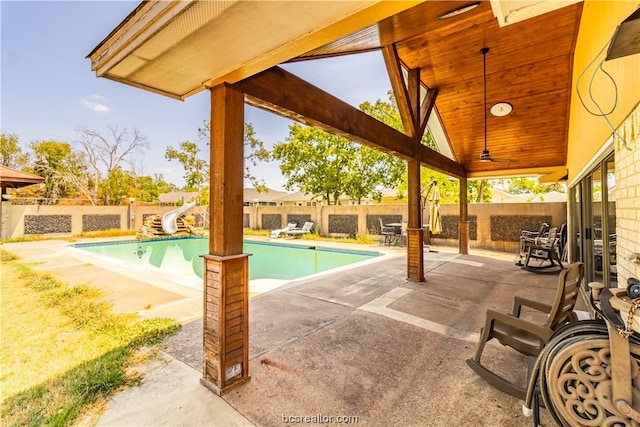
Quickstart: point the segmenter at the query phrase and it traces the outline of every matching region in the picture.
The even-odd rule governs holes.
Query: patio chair
[[[584,265],[579,262],[571,265],[559,275],[557,291],[554,300],[551,305],[518,297],[514,297],[512,313],[506,314],[489,309],[486,315],[485,326],[481,331],[481,335],[476,352],[474,357],[466,360],[467,364],[479,375],[493,386],[500,390],[520,399],[524,399],[526,394],[526,388],[513,383],[483,366],[481,362],[481,357],[486,343],[495,337],[502,345],[508,346],[525,355],[534,357],[538,355],[555,330],[568,323],[577,320],[577,316],[573,311],[578,297],[579,289],[584,273]],[[541,324],[521,318],[523,305],[547,314],[546,320]]]
[[[292,236],[299,236],[304,234],[308,234],[312,232],[314,227],[314,223],[312,222],[305,222],[302,227],[303,228],[296,229],[292,229],[284,232],[284,234]]]
[[[528,245],[536,243],[536,239],[540,237],[544,237],[548,235],[549,227],[548,223],[543,222],[540,227],[538,231],[522,230],[520,238],[520,248],[519,253],[520,257],[516,265],[523,266],[522,260],[526,255]]]
[[[382,236],[380,240],[380,244],[383,244],[389,246],[395,242],[396,235],[394,227],[390,226],[385,226],[383,223],[381,218],[379,218],[380,226],[380,235]]]
[[[538,273],[543,272],[556,272],[564,268],[561,260],[563,249],[563,235],[566,229],[566,224],[563,225],[560,231],[555,227],[550,228],[548,236],[536,238],[534,243],[527,244],[527,248],[525,258],[525,262],[521,268],[525,270]],[[552,267],[559,267],[553,270],[547,270]]]
[[[400,245],[401,246],[406,246],[407,237],[407,233],[408,223],[404,221],[402,222],[401,223],[401,227],[398,229],[396,229],[396,234],[395,239],[396,243]]]

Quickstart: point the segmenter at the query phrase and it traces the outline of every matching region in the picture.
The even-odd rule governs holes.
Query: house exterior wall
[[[640,265],[629,260],[629,256],[635,253],[640,253],[640,105],[638,105],[632,115],[629,116],[618,130],[619,134],[626,142],[626,146],[620,143],[615,146],[615,170],[616,186],[615,191],[616,205],[617,263],[619,286],[626,287],[629,277],[640,278]]]
[[[598,112],[591,99],[597,100],[603,110],[607,111],[615,104],[615,109],[607,118],[614,128],[619,127],[634,109],[640,100],[640,53],[604,62],[603,67],[611,76],[613,81],[609,80],[601,71],[597,73],[593,85],[589,85],[597,65],[606,57],[607,43],[618,25],[639,7],[636,1],[615,1],[585,0],[583,8],[581,22],[574,55],[572,96],[570,110],[567,160],[568,176],[570,183],[578,175],[605,146],[612,133],[611,127],[603,117],[593,115],[581,104],[580,95],[589,109]]]

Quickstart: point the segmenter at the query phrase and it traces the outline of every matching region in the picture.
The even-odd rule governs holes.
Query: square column
[[[469,254],[469,231],[468,208],[468,181],[466,177],[462,177],[460,180],[459,196],[460,202],[459,206],[460,212],[460,217],[458,227],[459,251],[460,254]]]
[[[243,197],[244,161],[244,94],[225,84],[211,89],[211,110],[210,199],[209,254],[203,256],[205,262],[204,275],[203,358],[203,375],[201,383],[219,395],[249,380],[248,287],[248,254],[243,254]]]
[[[410,281],[425,281],[424,272],[424,262],[423,264],[424,257],[423,246],[424,230],[421,228],[415,229],[407,228],[407,276]]]
[[[415,160],[409,160],[407,165],[408,171],[408,217],[407,240],[407,280],[420,282],[425,280],[424,273],[423,231],[422,226],[422,210],[420,190],[420,162]]]
[[[219,395],[233,387],[244,383],[249,380],[248,369],[249,362],[248,333],[248,254],[220,257],[205,254],[205,275],[203,345],[204,356],[202,384]]]

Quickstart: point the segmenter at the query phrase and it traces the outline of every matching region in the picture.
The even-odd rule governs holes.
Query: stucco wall
[[[290,222],[296,222],[301,227],[305,221],[313,221],[320,234],[337,236],[359,234],[378,234],[380,219],[385,223],[407,221],[407,204],[401,205],[350,205],[328,206],[256,206],[244,207],[244,223],[247,228],[258,229],[269,229],[279,228]],[[469,204],[471,247],[511,252],[516,252],[519,246],[518,239],[521,229],[537,230],[542,219],[559,228],[566,219],[566,203],[510,203],[506,204]],[[25,216],[32,221],[39,216],[47,224],[48,219],[59,217],[70,218],[71,231],[58,233],[62,235],[77,234],[92,229],[110,228],[119,222],[121,230],[129,229],[130,213],[132,217],[133,229],[140,229],[145,217],[156,214],[161,214],[176,208],[171,206],[142,206],[136,205],[130,206],[64,206],[14,205],[2,202],[3,237],[17,237],[28,234],[25,225]],[[442,235],[432,237],[432,244],[457,247],[457,223],[459,215],[459,205],[441,205],[441,212],[445,229]],[[453,225],[448,230],[447,224]]]
[[[321,235],[377,234],[379,230],[379,217],[386,223],[405,221],[409,218],[406,205],[347,205],[306,207],[284,206],[273,207],[255,206],[244,208],[245,222],[255,229],[272,229],[284,226],[293,219],[303,216],[314,222]],[[521,229],[538,230],[542,220],[559,228],[566,221],[567,215],[566,203],[509,203],[507,204],[470,204],[468,214],[472,224],[470,247],[510,252],[516,252],[519,247],[519,237]],[[459,216],[459,205],[441,205],[441,216],[456,226],[453,232],[446,232],[439,236],[432,236],[432,243],[457,247],[457,223]],[[297,225],[301,226],[304,220],[299,220]],[[273,221],[280,217],[280,224]]]
[[[129,229],[130,220],[133,229],[139,229],[142,225],[143,219],[146,215],[161,214],[176,208],[172,206],[140,206],[134,204],[131,208],[127,206],[71,206],[49,205],[14,205],[9,202],[2,202],[1,217],[2,221],[1,238],[15,238],[30,234],[75,235],[87,231],[115,228],[125,230]]]
[[[629,277],[640,278],[640,265],[627,259],[632,253],[640,253],[640,104],[623,124],[618,131],[626,142],[626,148],[622,143],[617,144],[615,151],[615,168],[616,186],[615,190],[616,206],[617,261],[618,277],[618,285],[626,288]]]

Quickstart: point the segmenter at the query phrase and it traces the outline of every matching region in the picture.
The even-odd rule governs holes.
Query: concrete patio
[[[167,341],[165,352],[145,367],[145,378],[140,386],[127,389],[112,398],[100,418],[85,423],[101,425],[246,425],[275,426],[300,424],[306,417],[320,425],[343,423],[386,426],[391,425],[431,426],[450,425],[525,426],[533,423],[521,413],[522,402],[492,388],[467,367],[464,360],[472,355],[487,308],[510,311],[513,295],[551,301],[558,275],[539,275],[517,269],[510,254],[457,255],[445,247],[425,254],[426,282],[416,283],[406,281],[406,259],[402,248],[386,259],[326,276],[299,280],[250,299],[250,382],[219,398],[199,384],[202,361],[202,305],[199,295],[166,282],[153,284],[160,277],[138,277],[107,269],[101,276],[90,270],[105,268],[75,259],[66,251],[64,242],[46,241],[2,245],[4,249],[19,254],[27,262],[72,282],[93,281],[100,277],[111,276],[98,284],[117,307],[141,310],[143,315],[173,315],[185,323],[182,330]],[[503,375],[525,384],[526,359],[510,349],[489,345],[483,359]],[[542,421],[548,425],[553,423],[542,409]],[[82,278],[78,271],[89,272]]]

